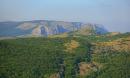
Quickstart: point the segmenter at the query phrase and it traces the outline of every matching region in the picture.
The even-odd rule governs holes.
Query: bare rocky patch
[[[90,63],[82,62],[79,64],[79,70],[80,68],[79,73],[80,71],[79,75],[82,76],[86,76],[90,74],[91,72],[95,71],[95,72],[101,68],[103,66],[101,64],[94,62]]]
[[[53,74],[48,78],[60,78],[59,74],[57,73]]]

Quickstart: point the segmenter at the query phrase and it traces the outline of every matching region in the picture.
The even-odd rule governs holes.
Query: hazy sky
[[[119,31],[124,32],[129,31],[130,33],[130,0],[0,0],[0,21],[14,21],[33,20],[53,20],[70,21],[89,22],[93,23],[102,24],[108,29],[112,31]]]

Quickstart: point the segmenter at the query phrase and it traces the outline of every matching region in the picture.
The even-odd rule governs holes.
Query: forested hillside
[[[129,32],[124,34],[112,35],[99,35],[81,36],[75,37],[77,36],[65,37],[47,37],[49,38],[40,37],[24,38],[12,39],[0,40],[0,78],[130,78],[130,36]]]

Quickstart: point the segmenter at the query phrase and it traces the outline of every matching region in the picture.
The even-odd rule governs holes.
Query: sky
[[[37,20],[50,20],[65,21],[69,21],[82,22],[100,24],[104,25],[109,31],[122,32],[130,32],[130,0],[0,0],[0,21],[18,21]]]

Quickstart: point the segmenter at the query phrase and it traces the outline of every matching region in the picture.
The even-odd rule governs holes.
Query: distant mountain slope
[[[34,20],[36,21],[31,21],[15,22],[0,22],[0,36],[29,36],[27,35],[34,36],[46,36],[50,35],[61,34],[67,32],[78,31],[78,33],[82,33],[86,35],[89,35],[93,33],[94,32],[96,34],[103,34],[109,32],[101,25],[87,23],[85,24],[86,23],[76,22],[72,22],[56,21],[40,20]]]

